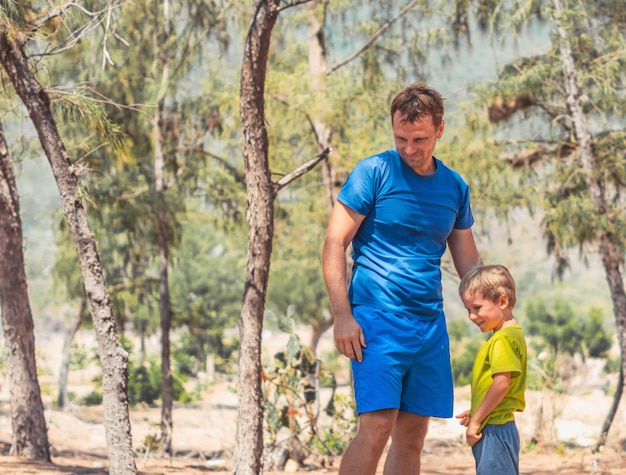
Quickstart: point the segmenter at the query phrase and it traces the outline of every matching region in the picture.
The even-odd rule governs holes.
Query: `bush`
[[[452,365],[454,382],[455,386],[464,386],[470,384],[473,365],[476,354],[485,340],[479,336],[475,336],[463,345],[463,351],[457,356],[452,355]]]
[[[334,373],[315,356],[311,348],[303,344],[293,330],[292,311],[286,316],[278,317],[279,328],[290,335],[286,348],[275,354],[272,365],[264,368],[263,389],[265,404],[265,442],[271,452],[285,444],[290,452],[295,447],[303,447],[317,455],[342,455],[350,439],[347,435],[353,432],[357,421],[354,415],[354,404],[352,400],[336,392],[337,384]],[[325,406],[320,399],[320,388],[325,388],[329,394]],[[320,410],[323,410],[328,419],[324,426],[320,426]]]
[[[136,366],[129,361],[128,395],[130,404],[133,405],[140,403],[152,404],[162,396],[162,378],[160,361],[152,360],[147,360],[140,366]],[[192,397],[188,394],[184,388],[180,375],[175,372],[173,374],[173,400],[184,403],[192,401]]]
[[[80,405],[89,406],[96,406],[101,405],[103,401],[103,397],[102,392],[100,388],[98,388],[87,394],[80,399],[79,402]]]

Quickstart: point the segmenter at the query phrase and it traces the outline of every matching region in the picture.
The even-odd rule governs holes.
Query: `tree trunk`
[[[624,381],[623,368],[624,367],[620,366],[618,381],[616,391],[611,406],[602,426],[599,437],[593,449],[593,453],[597,453],[605,446],[609,431],[619,406],[623,392]]]
[[[243,300],[239,323],[240,342],[238,384],[238,411],[236,452],[233,459],[233,473],[240,475],[257,475],[262,473],[263,435],[263,418],[264,404],[261,383],[261,337],[272,247],[274,219],[273,205],[275,194],[270,174],[268,154],[268,137],[265,125],[264,94],[267,60],[272,30],[278,17],[280,0],[256,0],[254,7],[254,12],[246,40],[241,75],[240,110],[248,201],[248,251]]]
[[[173,378],[171,368],[170,347],[171,309],[169,289],[168,266],[169,261],[168,254],[168,235],[166,218],[159,212],[158,221],[160,275],[159,282],[160,304],[161,313],[162,375],[162,397],[161,420],[161,436],[160,449],[166,453],[171,453],[172,449],[173,417],[172,411],[173,405]]]
[[[69,366],[71,361],[71,351],[74,338],[82,322],[84,314],[86,310],[86,301],[82,299],[79,309],[69,328],[64,341],[59,377],[58,406],[60,408],[66,408],[70,401],[67,387],[68,383]]]
[[[327,63],[327,46],[324,28],[325,12],[329,0],[314,0],[307,4],[307,34],[309,49],[308,57],[309,61],[309,69],[312,80],[312,90],[314,97],[318,97],[325,83],[328,70]],[[330,213],[334,205],[335,199],[335,170],[329,155],[324,161],[322,168],[322,176]],[[312,123],[320,151],[331,148],[332,129],[319,117],[312,117]]]
[[[618,386],[614,395],[613,403],[605,420],[597,444],[598,447],[605,445],[607,436],[620,403],[624,388],[624,380],[623,376],[626,370],[626,294],[624,288],[624,281],[620,269],[624,269],[624,258],[614,236],[608,233],[603,233],[600,242],[600,251],[613,305],[613,307],[621,358],[621,363],[618,382]]]
[[[7,356],[8,377],[10,392],[12,431],[12,442],[11,453],[15,456],[44,461],[50,461],[50,456],[45,416],[37,375],[35,351],[34,327],[29,300],[23,250],[22,226],[19,205],[19,200],[12,163],[2,125],[0,123],[0,297],[2,318]]]
[[[159,279],[161,342],[162,395],[161,414],[161,433],[160,450],[166,453],[171,453],[172,445],[173,418],[172,414],[173,400],[173,379],[171,370],[170,343],[171,315],[172,315],[169,288],[169,280],[168,271],[169,259],[168,228],[167,213],[164,209],[164,159],[162,147],[162,136],[160,132],[160,113],[161,104],[159,104],[155,113],[153,130],[155,135],[155,170],[156,210],[159,256]]]
[[[107,290],[101,262],[97,251],[95,239],[91,232],[82,198],[83,192],[79,186],[76,170],[72,164],[58,131],[50,109],[49,97],[30,70],[23,48],[24,38],[19,32],[0,29],[0,60],[11,82],[26,108],[38,134],[39,139],[49,161],[61,196],[64,214],[71,232],[81,268],[88,305],[94,321],[102,370],[104,416],[110,474],[128,475],[136,472],[128,408],[127,386],[128,354],[121,345],[116,333],[116,323],[112,311],[110,297]]]
[[[591,197],[597,208],[599,215],[606,216],[608,222],[606,227],[599,235],[599,248],[612,300],[621,357],[621,375],[626,372],[626,295],[623,278],[621,271],[624,267],[624,257],[620,249],[617,238],[612,232],[607,230],[615,229],[615,217],[610,211],[604,191],[606,188],[598,171],[587,121],[582,106],[584,102],[589,100],[582,94],[580,88],[581,83],[580,74],[575,66],[569,35],[561,21],[563,11],[560,0],[553,0],[555,9],[555,23],[557,32],[559,36],[559,49],[564,68],[564,74],[567,106],[573,121],[575,137],[579,145],[577,152],[577,156],[583,171],[585,181]],[[623,386],[615,392],[614,407],[620,401],[623,390]],[[605,423],[607,432],[612,423],[612,418],[610,413]],[[617,406],[610,410],[615,415]],[[623,385],[623,378],[619,381]]]
[[[159,289],[160,303],[162,388],[161,409],[161,433],[160,450],[165,453],[171,454],[172,447],[173,419],[172,411],[173,405],[173,379],[171,370],[170,345],[170,335],[172,315],[168,271],[169,262],[168,215],[166,208],[165,191],[165,159],[163,151],[163,136],[161,132],[161,121],[169,76],[170,57],[167,43],[170,38],[170,5],[169,0],[164,0],[162,4],[163,12],[163,32],[158,38],[162,41],[155,41],[153,54],[156,62],[160,61],[162,66],[160,82],[161,86],[156,99],[156,107],[153,119],[154,143],[154,169],[155,175],[156,211],[159,257]],[[160,8],[157,2],[156,9]]]

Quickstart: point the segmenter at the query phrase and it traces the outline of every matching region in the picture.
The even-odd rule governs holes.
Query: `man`
[[[453,388],[448,339],[442,300],[440,259],[448,246],[457,272],[461,276],[481,262],[471,228],[473,222],[468,187],[460,175],[432,155],[437,141],[444,132],[444,100],[440,93],[421,82],[402,89],[392,102],[391,115],[395,148],[367,158],[358,163],[342,187],[331,215],[323,251],[323,272],[333,315],[335,344],[339,352],[351,359],[359,424],[358,432],[342,459],[340,474],[373,475],[389,437],[391,442],[384,469],[386,475],[419,474],[421,454],[430,417],[452,417]],[[354,264],[349,292],[346,283],[346,250],[352,242]]]

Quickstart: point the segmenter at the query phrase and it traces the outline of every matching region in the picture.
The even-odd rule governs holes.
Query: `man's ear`
[[[436,135],[437,139],[441,138],[443,134],[445,127],[445,123],[443,119],[442,119],[438,127],[437,128],[437,133]]]

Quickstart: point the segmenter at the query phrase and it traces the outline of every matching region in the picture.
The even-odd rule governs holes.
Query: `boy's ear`
[[[501,308],[503,309],[509,306],[509,299],[507,295],[503,293],[502,293],[499,298],[499,300],[498,302]]]

